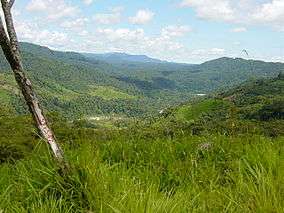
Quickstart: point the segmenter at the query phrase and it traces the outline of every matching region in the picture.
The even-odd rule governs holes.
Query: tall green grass
[[[197,136],[182,136],[172,139],[160,139],[140,138],[123,135],[109,138],[97,138],[90,135],[83,135],[72,139],[72,143],[65,144],[66,155],[72,167],[69,175],[62,177],[43,143],[34,149],[33,153],[24,159],[11,163],[0,164],[0,212],[47,212],[138,212],[264,212],[283,212],[284,206],[284,138],[271,139],[260,136],[246,136],[232,137],[219,135]]]

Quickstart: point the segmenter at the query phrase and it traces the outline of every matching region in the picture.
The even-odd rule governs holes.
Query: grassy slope
[[[0,168],[1,175],[0,180],[0,207],[7,212],[84,212],[88,210],[95,212],[282,212],[284,205],[283,195],[284,191],[283,168],[284,164],[283,153],[284,148],[283,138],[271,139],[258,136],[231,137],[212,135],[205,137],[189,136],[175,139],[137,140],[124,136],[117,137],[106,141],[83,136],[72,141],[76,144],[76,149],[65,148],[69,161],[74,168],[69,176],[64,178],[59,176],[49,156],[45,155],[39,148],[29,158],[19,161],[15,165],[3,164]],[[208,142],[214,144],[207,150],[201,148]]]
[[[226,103],[220,100],[205,100],[201,102],[196,104],[185,105],[180,107],[179,107],[175,113],[176,118],[179,120],[194,120],[200,118],[201,115],[205,113],[209,113],[213,111],[217,110],[221,107],[226,104]]]
[[[0,105],[5,105],[11,107],[9,108],[13,108],[11,105],[11,98],[16,95],[19,94],[19,91],[16,86],[15,82],[13,82],[12,76],[5,74],[1,74],[0,72],[0,97],[1,101]]]
[[[7,117],[8,112],[4,112],[4,107],[0,112],[0,142],[1,146],[0,183],[0,208],[7,212],[141,212],[282,212],[284,205],[284,138],[281,134],[268,137],[263,131],[249,132],[244,132],[236,128],[235,124],[243,126],[249,121],[254,128],[265,122],[260,120],[242,117],[243,113],[233,114],[235,107],[241,108],[249,106],[255,98],[262,95],[266,99],[273,98],[268,90],[275,90],[275,85],[282,85],[280,78],[266,81],[258,86],[243,85],[241,89],[235,89],[216,99],[208,99],[189,105],[185,105],[174,110],[163,119],[151,121],[147,124],[136,124],[124,130],[83,128],[77,123],[67,123],[61,117],[51,116],[53,127],[59,140],[64,147],[68,160],[72,166],[72,172],[66,177],[60,176],[46,149],[46,145],[33,132],[31,122],[24,117]],[[205,119],[204,126],[211,130],[196,135],[192,130],[199,121]],[[283,127],[283,118],[264,121],[271,126],[275,121],[279,122],[278,128]],[[223,128],[234,129],[225,133],[216,127],[216,123],[224,123]],[[234,100],[227,100],[228,96],[235,96]],[[282,95],[283,90],[278,90],[277,96]],[[175,132],[169,135],[170,130]],[[263,92],[257,93],[258,89]]]
[[[93,86],[91,87],[90,88],[90,95],[100,97],[106,100],[119,99],[135,99],[135,96],[127,94],[127,93],[119,91],[119,90],[110,86]]]
[[[271,136],[276,135],[283,134],[284,130],[284,125],[282,121],[284,117],[283,104],[284,106],[284,80],[279,78],[272,78],[274,79],[252,81],[230,90],[208,98],[202,99],[198,101],[182,104],[181,106],[165,110],[161,117],[154,122],[154,127],[163,126],[172,132],[178,129],[186,131],[187,129],[191,130],[193,134],[201,134],[217,132],[224,134],[230,134],[235,131],[244,133],[257,134],[266,134]]]

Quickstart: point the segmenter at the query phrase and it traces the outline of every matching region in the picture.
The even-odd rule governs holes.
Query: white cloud
[[[84,4],[89,5],[93,3],[93,0],[83,0],[83,2]]]
[[[152,11],[148,10],[139,10],[134,17],[130,17],[129,20],[132,24],[138,24],[138,25],[142,24],[146,24],[152,20],[155,14]]]
[[[86,18],[81,18],[83,17],[72,20],[66,20],[60,24],[62,27],[75,31],[80,31],[84,28],[86,24],[89,20]]]
[[[236,27],[235,29],[234,27],[231,31],[236,33],[245,32],[247,31],[247,28],[243,27]]]
[[[48,9],[48,5],[47,3],[46,5],[47,1],[41,0],[31,0],[27,6],[27,10],[32,11],[43,11],[47,9]]]
[[[283,64],[284,60],[284,55],[282,56],[275,56],[271,58],[269,58],[269,61],[278,62],[282,62]]]
[[[57,20],[62,18],[76,16],[74,15],[78,14],[79,10],[77,7],[69,5],[63,0],[31,0],[27,6],[26,9],[31,12],[40,12],[45,14],[46,15],[48,20]]]
[[[97,14],[94,16],[94,20],[99,23],[102,24],[108,25],[109,24],[116,24],[120,22],[121,20],[121,12],[125,9],[122,7],[115,7],[117,8],[113,8],[110,13],[103,13]]]
[[[84,31],[80,31],[79,34],[80,36],[84,36],[84,37],[90,34],[89,33],[87,30],[82,30]]]
[[[145,37],[144,30],[142,29],[131,30],[126,28],[120,28],[115,30],[110,28],[99,28],[97,31],[98,34],[103,36],[103,38],[107,39],[112,42],[121,40],[124,41],[138,41],[144,38]]]
[[[212,48],[211,50],[210,48],[209,54],[218,55],[223,55],[225,53],[225,49],[219,48]]]
[[[179,26],[171,25],[169,26],[168,26],[162,29],[162,35],[166,37],[179,37],[183,36],[187,33],[191,31],[191,28],[188,26],[183,25]]]
[[[67,34],[61,32],[55,31],[44,30],[40,30],[37,24],[26,22],[20,21],[22,22],[15,21],[15,26],[18,36],[21,41],[25,41],[34,43],[51,47],[56,48],[62,47],[66,47],[70,43],[70,39],[68,38]]]
[[[184,46],[173,38],[169,37],[165,37],[162,33],[156,36],[147,36],[144,31],[144,30],[140,28],[132,30],[127,28],[120,28],[116,29],[110,28],[98,28],[96,33],[92,34],[88,34],[84,39],[85,39],[87,45],[83,46],[83,51],[92,52],[111,52],[113,51],[126,52],[134,54],[146,54],[150,56],[160,58],[166,60],[178,60],[179,56],[181,58],[184,51]]]
[[[273,24],[283,29],[284,21],[284,1],[282,0],[272,0],[271,2],[260,5],[252,15],[253,22],[254,21],[260,23],[262,23]]]
[[[234,11],[230,4],[230,0],[183,0],[180,5],[183,7],[190,7],[195,9],[198,17],[205,19],[218,20],[233,20],[235,16]]]
[[[208,20],[223,21],[236,24],[251,25],[267,25],[273,27],[277,29],[284,30],[284,0],[265,0],[206,0],[183,0],[179,3],[181,7],[185,7],[192,8],[196,13],[199,18]]]
[[[192,51],[191,54],[195,56],[205,57],[212,56],[216,56],[218,57],[224,55],[225,51],[225,49],[219,48],[212,48],[210,49],[197,49]]]
[[[199,49],[189,50],[187,53],[188,62],[189,61],[206,61],[211,60],[217,58],[223,57],[223,56],[227,55],[226,50],[222,48],[213,48],[209,49]]]

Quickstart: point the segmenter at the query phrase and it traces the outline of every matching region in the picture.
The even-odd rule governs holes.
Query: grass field
[[[136,97],[120,91],[115,88],[108,86],[91,86],[90,93],[93,97],[94,96],[100,97],[106,100],[119,99],[135,99]]]
[[[0,167],[0,208],[5,212],[130,212],[282,212],[284,205],[284,141],[281,137],[273,139],[260,136],[251,136],[247,135],[232,137],[218,135],[196,136],[179,136],[173,139],[162,138],[132,137],[130,133],[120,134],[113,132],[97,134],[85,130],[81,130],[75,134],[58,134],[64,143],[64,147],[67,157],[72,169],[68,176],[60,176],[56,167],[46,149],[46,145],[41,141],[31,154],[27,154],[25,158],[14,163],[2,163]]]

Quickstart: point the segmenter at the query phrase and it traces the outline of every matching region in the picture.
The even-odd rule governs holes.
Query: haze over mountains
[[[260,61],[226,58],[217,59],[198,65],[171,63],[141,55],[130,55],[123,53],[91,54],[83,54],[72,52],[65,52],[53,51],[48,48],[28,43],[21,43],[21,46],[25,67],[34,84],[36,89],[46,108],[64,113],[68,116],[81,115],[109,114],[140,115],[151,112],[156,112],[162,108],[186,101],[201,93],[207,94],[222,88],[228,88],[250,79],[277,76],[284,68],[284,63],[271,63]],[[22,101],[8,65],[1,54],[0,63],[0,97],[4,100],[2,104],[13,106],[18,113],[25,110],[18,105]]]
[[[98,54],[90,53],[82,54],[89,58],[91,58],[95,60],[99,60],[104,61],[110,63],[116,63],[131,62],[150,63],[165,63],[168,61],[164,61],[157,59],[151,58],[145,55],[131,55],[126,53],[114,52],[112,53]]]

